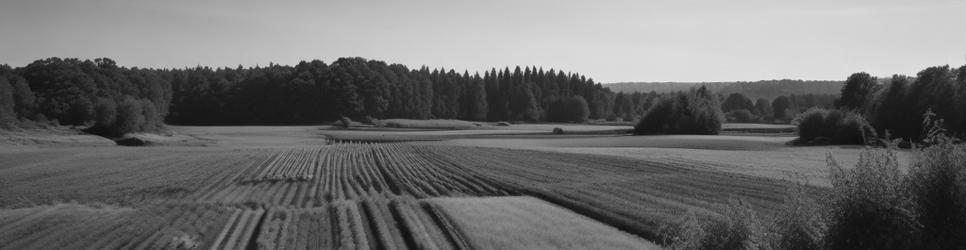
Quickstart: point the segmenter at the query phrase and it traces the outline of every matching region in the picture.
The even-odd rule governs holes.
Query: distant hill
[[[684,91],[696,86],[706,86],[715,93],[720,93],[724,95],[732,93],[741,93],[753,99],[764,98],[771,100],[776,97],[784,95],[825,94],[830,94],[835,95],[839,94],[844,82],[842,81],[817,81],[795,80],[782,79],[784,80],[765,80],[753,82],[628,82],[605,84],[603,86],[615,92],[622,92],[629,93],[637,91],[640,92],[651,92],[664,93],[678,91]]]

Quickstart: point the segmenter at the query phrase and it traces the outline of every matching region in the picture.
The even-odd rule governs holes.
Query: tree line
[[[425,67],[410,69],[403,65],[359,58],[341,58],[329,64],[316,60],[289,66],[270,64],[266,67],[158,69],[125,68],[106,58],[91,60],[50,58],[36,61],[23,67],[13,68],[5,65],[0,68],[0,124],[6,126],[25,121],[53,121],[65,125],[89,125],[96,132],[114,135],[156,128],[164,123],[193,125],[284,124],[307,124],[331,121],[346,117],[357,119],[366,118],[459,119],[481,121],[543,121],[576,122],[613,116],[614,94],[591,79],[579,74],[535,67],[492,69],[481,74]]]
[[[165,123],[188,125],[242,125],[315,124],[347,117],[354,119],[376,118],[455,119],[479,121],[580,122],[592,119],[639,121],[655,104],[671,95],[652,92],[615,93],[581,74],[532,67],[496,68],[480,73],[458,72],[452,69],[422,67],[412,70],[403,65],[355,57],[339,59],[329,64],[319,60],[305,61],[293,66],[270,64],[266,66],[227,68],[198,67],[178,69],[125,68],[106,58],[90,60],[50,58],[35,61],[23,67],[0,66],[0,126],[29,122],[54,122],[65,125],[88,125],[93,132],[110,135],[153,130]],[[835,96],[813,94],[781,96],[773,100],[759,99],[753,102],[738,92],[728,96],[714,95],[730,122],[782,121],[808,107],[830,105]]]
[[[796,115],[809,109],[814,107],[829,108],[833,106],[835,101],[838,97],[837,95],[821,94],[805,94],[797,95],[779,96],[771,100],[760,98],[754,101],[740,93],[731,93],[726,98],[722,98],[721,108],[729,122],[784,122],[792,120]]]
[[[302,62],[295,66],[271,65],[264,67],[230,69],[226,68],[214,69],[202,67],[169,71],[174,97],[168,121],[174,124],[271,124],[316,123],[336,120],[343,116],[355,119],[366,118],[458,119],[480,121],[579,121],[607,117],[613,103],[613,93],[585,76],[551,69],[546,71],[535,67],[492,69],[481,74],[425,67],[410,69],[403,65],[359,58],[341,58],[329,64],[320,61]],[[575,99],[587,108],[574,109],[552,104]],[[584,111],[587,115],[573,115],[574,119],[564,119],[550,114]]]
[[[162,125],[163,117],[168,111],[172,94],[170,86],[162,71],[146,69],[119,67],[113,60],[105,58],[88,60],[50,58],[37,61],[16,69],[0,64],[0,127],[10,127],[23,122],[36,122],[47,123],[51,121],[66,125],[89,125],[92,131],[109,135],[119,135],[127,132],[153,130]]]
[[[946,134],[959,139],[966,138],[966,66],[956,68],[946,65],[926,68],[913,77],[901,75],[894,75],[888,79],[879,79],[864,72],[855,73],[849,76],[841,90],[841,97],[835,101],[833,111],[817,110],[811,111],[798,118],[800,140],[807,141],[831,137],[837,138],[834,133],[820,131],[849,131],[852,139],[857,134],[865,138],[861,140],[838,140],[842,143],[864,143],[876,138],[902,139],[906,141],[920,142],[938,133]],[[849,117],[838,122],[840,117]]]

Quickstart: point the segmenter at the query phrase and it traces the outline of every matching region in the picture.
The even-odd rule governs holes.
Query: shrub
[[[737,199],[730,199],[724,208],[722,216],[714,218],[700,218],[692,213],[687,214],[681,222],[662,228],[665,243],[671,249],[759,249],[765,247],[765,243],[761,237],[763,227],[756,213],[744,202]]]
[[[905,193],[903,176],[899,168],[895,150],[870,150],[862,153],[855,168],[848,170],[842,168],[829,157],[831,172],[832,189],[828,209],[829,228],[825,236],[825,246],[831,249],[913,249],[920,226],[916,221],[916,216],[912,209],[912,201]]]
[[[349,128],[352,125],[353,121],[349,118],[344,116],[342,117],[341,117],[339,122],[341,126],[345,128]]]
[[[816,200],[812,199],[806,191],[806,183],[802,182],[796,184],[789,189],[782,208],[781,209],[769,231],[771,235],[768,240],[771,249],[802,250],[822,249],[823,243],[823,237],[827,229],[826,222],[822,216],[821,209]]]
[[[649,109],[635,127],[634,134],[719,134],[724,117],[717,100],[706,88],[702,87],[697,89],[693,89],[686,93],[680,92],[666,95]]]
[[[367,115],[363,117],[361,121],[363,124],[376,125],[379,123],[379,120],[371,116]]]
[[[126,97],[119,105],[117,109],[117,115],[115,124],[112,126],[111,131],[113,135],[120,135],[131,132],[140,131],[145,123],[145,120],[142,102],[132,97]]]
[[[825,109],[810,109],[796,118],[798,132],[800,140],[804,142],[811,142],[817,138],[825,135],[827,130],[826,118],[828,113]]]
[[[844,169],[829,156],[832,187],[825,200],[820,203],[812,199],[804,182],[800,182],[791,189],[773,223],[763,227],[755,213],[742,203],[731,200],[722,217],[714,219],[701,219],[689,213],[682,222],[670,224],[662,228],[662,243],[673,249],[958,249],[966,245],[966,196],[966,145],[956,145],[951,138],[940,135],[930,139],[938,143],[922,150],[918,161],[906,175],[900,169],[893,142],[884,150],[868,150],[861,154],[858,164],[853,169]],[[842,120],[848,120],[848,114]]]
[[[797,128],[799,136],[798,142],[806,144],[823,144],[827,143],[836,144],[865,144],[867,139],[876,137],[875,131],[862,116],[854,112],[837,110],[827,111],[823,109],[813,108],[797,116],[793,122],[797,124]]]
[[[823,122],[822,135],[830,138],[835,135],[838,129],[839,124],[843,118],[843,112],[836,110],[831,111],[827,112]]]
[[[553,133],[554,134],[564,134],[564,130],[562,128],[556,127],[555,128],[554,127],[552,131]]]
[[[922,226],[922,235],[921,246],[925,249],[953,249],[966,246],[966,201],[966,147],[954,145],[947,139],[922,151],[919,159],[909,171],[908,185],[917,213],[917,220]]]
[[[835,123],[835,131],[831,137],[831,144],[865,144],[868,138],[869,139],[877,137],[874,129],[860,114],[849,112],[844,114],[840,120]],[[832,113],[841,113],[839,112],[831,112],[829,116],[832,117]]]

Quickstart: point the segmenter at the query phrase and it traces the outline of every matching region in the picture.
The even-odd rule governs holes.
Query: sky
[[[525,0],[467,1],[462,0],[358,1],[151,0],[0,0],[0,64],[23,66],[35,60],[50,57],[93,59],[106,56],[127,67],[178,68],[193,66],[229,67],[280,64],[294,65],[300,61],[318,59],[329,63],[340,57],[361,57],[411,66],[476,71],[519,65],[531,65],[580,73],[601,82],[662,81],[747,81],[773,79],[844,80],[849,74],[862,71],[878,76],[911,75],[928,66],[966,64],[966,0],[746,0],[718,1],[674,0],[600,1],[564,0]]]

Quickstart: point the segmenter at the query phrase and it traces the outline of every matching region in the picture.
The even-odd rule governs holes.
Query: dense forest
[[[452,69],[421,67],[413,70],[403,65],[361,58],[341,58],[329,64],[319,60],[304,61],[294,66],[271,64],[263,67],[158,69],[126,68],[107,58],[91,60],[50,58],[35,61],[23,67],[0,66],[0,127],[10,127],[18,124],[41,123],[88,126],[91,132],[113,136],[136,131],[149,131],[166,124],[199,125],[244,125],[315,124],[337,120],[343,117],[364,120],[368,118],[457,119],[478,121],[579,122],[594,119],[637,121],[654,105],[672,93],[643,92],[615,93],[583,75],[535,67],[496,68],[480,73],[458,72]],[[784,121],[807,108],[831,106],[834,95],[792,95],[769,99],[751,99],[739,93],[727,95],[706,90],[709,96],[722,103],[729,121],[756,122]]]
[[[545,121],[556,106],[550,105],[564,99],[581,98],[588,108],[590,119],[600,119],[609,115],[613,102],[613,94],[588,78],[577,74],[532,67],[493,69],[482,74],[430,68],[409,69],[405,66],[358,58],[341,58],[328,65],[321,61],[303,62],[293,67],[276,65],[266,67],[227,69],[197,68],[167,71],[174,94],[171,111],[167,121],[174,124],[273,124],[316,123],[335,120],[343,116],[355,119],[368,117],[379,118],[456,119],[486,121]]]
[[[9,127],[16,123],[31,122],[45,123],[52,121],[66,125],[91,125],[90,129],[96,132],[111,135],[118,135],[126,132],[152,130],[162,125],[163,119],[171,103],[172,95],[170,84],[166,79],[163,71],[120,67],[113,61],[109,59],[84,60],[51,58],[36,61],[24,67],[13,69],[5,65],[0,66],[0,127]]]
[[[18,68],[0,66],[0,123],[5,126],[24,121],[53,121],[65,125],[91,125],[94,131],[111,134],[148,130],[165,122],[172,124],[210,125],[269,124],[310,124],[336,120],[343,116],[358,119],[368,117],[380,118],[451,119],[502,121],[583,121],[587,119],[602,119],[613,115],[614,94],[583,75],[534,67],[493,69],[482,74],[430,68],[409,69],[405,66],[360,58],[341,58],[329,64],[317,60],[292,66],[271,64],[266,67],[232,68],[141,69],[120,67],[111,59],[88,60],[49,58]]]

